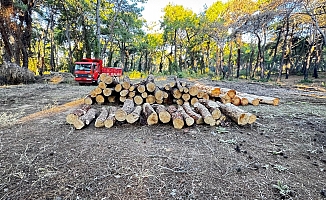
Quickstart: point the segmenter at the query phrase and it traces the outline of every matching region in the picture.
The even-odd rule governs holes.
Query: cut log
[[[103,104],[105,101],[105,99],[103,95],[99,94],[98,94],[95,99],[98,104]]]
[[[140,93],[144,93],[146,90],[146,89],[145,85],[141,84],[140,83],[137,87],[137,91]]]
[[[214,97],[218,97],[220,95],[221,91],[220,87],[211,86],[207,86],[202,84],[196,83],[194,86],[198,88],[198,90],[201,90],[208,94],[209,96]]]
[[[113,89],[117,92],[119,92],[123,89],[121,84],[120,83],[114,86],[116,87]]]
[[[127,98],[124,102],[123,106],[115,111],[115,117],[117,121],[125,121],[127,115],[131,113],[134,109],[134,104],[133,100],[128,99]]]
[[[164,87],[165,92],[166,91],[170,91],[171,90],[171,86],[169,84],[165,84]]]
[[[178,106],[178,110],[182,116],[184,120],[185,121],[187,126],[192,126],[195,122],[195,120],[187,114],[182,106]]]
[[[163,104],[164,102],[163,98],[162,100],[157,100],[156,98],[155,102],[158,104]]]
[[[257,97],[256,95],[252,95],[250,94],[237,92],[237,95],[242,96],[240,97],[245,98],[247,99],[249,104],[256,106],[258,106],[260,102],[260,101]]]
[[[205,106],[210,112],[213,118],[216,120],[220,118],[222,114],[219,108],[219,105],[214,101],[210,100],[200,99],[199,102]]]
[[[100,127],[104,127],[105,125],[104,123],[108,116],[108,110],[104,107],[102,107],[102,109],[100,113],[95,122],[95,127],[100,128]]]
[[[102,90],[106,88],[108,86],[103,82],[99,82],[98,87],[102,89]]]
[[[103,95],[107,97],[111,95],[113,90],[112,88],[106,88],[104,89],[103,90]]]
[[[96,117],[96,109],[92,108],[90,108],[85,114],[78,118],[77,118],[73,124],[76,129],[81,129],[86,126],[90,124]]]
[[[95,89],[91,90],[89,94],[90,94],[90,96],[94,98],[98,95]]]
[[[205,91],[201,90],[199,90],[197,96],[198,99],[202,99],[204,97],[205,93]]]
[[[172,90],[172,94],[175,99],[180,99],[182,96],[182,92],[179,92],[181,91],[177,88],[173,88]]]
[[[234,105],[238,106],[241,105],[241,99],[236,95],[237,96],[233,96],[235,97],[231,99],[231,103]]]
[[[137,105],[139,105],[143,104],[143,98],[141,96],[137,95],[132,99],[134,99],[134,103]]]
[[[92,105],[94,102],[94,98],[90,96],[92,95],[87,95],[84,99],[84,103],[90,105]]]
[[[131,85],[129,89],[130,92],[135,91],[136,87],[135,85]]]
[[[141,97],[145,99],[148,97],[148,93],[147,92],[143,92],[142,94],[141,92]]]
[[[124,103],[127,98],[126,96],[120,96],[119,99],[120,102],[123,103]]]
[[[173,103],[177,104],[178,105],[183,105],[184,104],[184,100],[182,99],[173,99]]]
[[[198,98],[196,97],[192,97],[190,101],[190,104],[193,105],[198,102]]]
[[[195,84],[193,87],[192,85],[189,89],[189,94],[192,96],[196,97],[199,91],[199,90]]]
[[[183,93],[189,93],[189,88],[185,86],[183,88]]]
[[[174,127],[174,128],[178,129],[182,129],[184,126],[184,121],[183,117],[176,107],[172,105],[170,105],[167,109],[167,110],[170,114],[172,119],[172,123]]]
[[[221,102],[216,102],[220,107],[221,110],[223,114],[227,115],[229,117],[239,125],[245,125],[247,124],[249,120],[249,116],[247,112],[236,106],[230,103],[225,104],[219,103]]]
[[[251,113],[247,113],[247,114],[249,117],[248,124],[252,124],[256,121],[257,117],[257,116]]]
[[[130,86],[131,86],[131,82],[129,76],[125,76],[124,75],[123,80],[121,84],[123,89],[125,89],[129,90]]]
[[[164,94],[162,90],[158,87],[157,86],[154,92],[154,95],[156,100],[163,100],[164,96]]]
[[[84,104],[82,105],[78,108],[73,111],[74,112],[69,113],[66,117],[66,122],[70,124],[73,124],[77,119],[78,118],[85,114],[86,114],[86,113],[91,107],[91,106],[87,104]]]
[[[279,105],[279,98],[271,97],[261,96],[257,96],[258,100],[259,98],[260,103],[271,105],[275,106]]]
[[[174,78],[176,84],[176,88],[182,93],[183,91],[183,87],[177,77],[176,75]]]
[[[99,76],[100,81],[103,82],[104,82],[107,76],[107,74],[103,73]]]
[[[195,107],[196,111],[200,113],[203,118],[205,123],[210,125],[213,126],[215,125],[215,121],[208,109],[202,104],[198,102],[194,104],[194,109]]]
[[[148,95],[146,98],[146,103],[153,104],[155,103],[155,96],[153,95]]]
[[[156,88],[156,84],[154,82],[154,78],[155,78],[151,73],[147,78],[145,82],[146,90],[149,92],[154,92]]]
[[[128,96],[129,97],[133,98],[134,96],[135,98],[136,92],[134,91],[129,91]]]
[[[102,89],[98,87],[97,86],[94,90],[94,92],[96,95],[101,94],[102,94]]]
[[[185,101],[189,101],[191,97],[190,94],[186,93],[182,94],[182,97],[181,98]]]
[[[108,102],[111,103],[115,103],[116,101],[116,96],[109,96],[108,98]]]
[[[112,77],[108,75],[107,75],[103,81],[104,83],[108,85],[112,84],[114,80],[113,81],[113,77]]]
[[[108,116],[106,120],[105,119],[104,124],[106,128],[110,128],[115,124],[116,120],[115,116],[115,112],[117,109],[117,107],[111,106],[110,108],[109,106],[108,112]]]
[[[232,100],[231,100],[230,96],[226,93],[224,94],[220,94],[219,96],[220,100],[223,104],[230,103],[231,103]]]
[[[221,94],[227,94],[232,100],[236,94],[236,91],[234,89],[224,88],[220,88]]]
[[[208,93],[204,93],[203,97],[202,98],[202,99],[209,100],[210,98],[209,94]]]
[[[122,97],[126,97],[128,95],[129,91],[128,89],[124,89],[120,91],[120,96]]]
[[[131,124],[132,124],[139,120],[141,114],[142,108],[141,106],[136,106],[134,110],[132,111],[134,112],[132,112],[126,116],[126,121]]]
[[[165,106],[164,105],[156,104],[155,106],[155,110],[158,115],[159,119],[162,123],[167,123],[171,121],[171,116],[169,112],[167,111]]]
[[[247,98],[240,95],[236,95],[235,99],[236,97],[240,98],[241,104],[243,106],[245,106],[249,104],[249,102]]]
[[[165,99],[169,98],[169,93],[164,91],[163,94],[163,98]]]
[[[146,119],[146,121],[148,125],[152,125],[157,124],[159,120],[158,117],[158,116],[153,107],[148,103],[144,103],[143,106],[143,113]]]
[[[182,106],[187,114],[195,120],[196,124],[203,124],[204,122],[203,117],[199,114],[197,113],[193,110],[188,102],[185,102]]]

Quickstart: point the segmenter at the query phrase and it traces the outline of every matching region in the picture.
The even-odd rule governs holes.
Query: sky
[[[144,8],[144,10],[142,13],[144,18],[146,19],[149,24],[153,22],[157,22],[161,19],[159,18],[164,15],[163,11],[162,11],[164,7],[170,3],[172,3],[176,5],[182,5],[186,8],[190,9],[196,13],[198,14],[204,10],[204,5],[206,4],[209,8],[216,0],[148,0],[147,4],[143,4]]]

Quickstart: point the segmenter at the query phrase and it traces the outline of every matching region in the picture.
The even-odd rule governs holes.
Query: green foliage
[[[280,181],[278,181],[276,185],[274,183],[273,188],[277,189],[280,195],[284,198],[290,198],[288,197],[292,196],[292,192],[288,186],[284,184]]]

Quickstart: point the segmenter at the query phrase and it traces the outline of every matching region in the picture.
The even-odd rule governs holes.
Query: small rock
[[[240,153],[241,151],[239,145],[235,145],[237,146],[235,148],[236,152]]]
[[[241,172],[241,168],[239,166],[237,169],[237,172]]]
[[[289,157],[287,155],[283,155],[283,158],[287,159]]]
[[[326,163],[326,157],[322,157],[320,160],[325,163]]]
[[[258,163],[254,163],[253,166],[254,169],[258,170],[260,168],[260,164]]]
[[[324,197],[326,197],[326,190],[321,190],[320,194]]]

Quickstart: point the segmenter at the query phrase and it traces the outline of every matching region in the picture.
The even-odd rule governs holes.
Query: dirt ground
[[[75,84],[62,84],[40,83],[28,85],[0,86],[0,199],[171,199],[322,199],[326,199],[326,94],[325,90],[326,74],[309,85],[314,87],[294,86],[298,83],[297,79],[283,80],[283,84],[250,82],[242,81],[219,81],[199,80],[206,84],[232,88],[245,92],[260,95],[280,97],[280,106],[259,105],[242,108],[259,116],[255,124],[241,127],[232,122],[226,127],[213,127],[201,125],[177,130],[170,125],[160,125],[148,126],[123,124],[117,125],[110,129],[96,128],[92,125],[81,130],[76,130],[65,122],[65,117],[73,108],[61,107],[67,103],[84,97],[94,86],[79,86]],[[23,122],[18,121],[25,116]],[[170,79],[157,82],[161,83]]]

